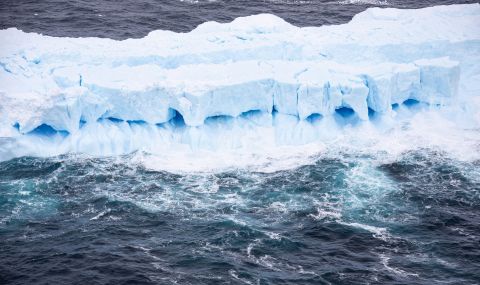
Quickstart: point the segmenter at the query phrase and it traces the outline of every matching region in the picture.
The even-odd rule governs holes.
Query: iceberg
[[[273,15],[263,14],[239,18],[229,23],[206,22],[188,33],[154,31],[144,38],[119,41],[99,38],[58,38],[23,32],[13,28],[0,31],[0,160],[26,155],[55,155],[74,152],[102,155],[126,154],[137,150],[166,152],[172,147],[191,149],[216,149],[254,148],[267,145],[302,144],[331,137],[337,130],[349,125],[368,124],[374,117],[385,123],[395,119],[398,106],[416,102],[440,108],[474,101],[480,90],[480,4],[433,7],[415,10],[371,8],[357,15],[348,23],[342,25],[298,28]]]

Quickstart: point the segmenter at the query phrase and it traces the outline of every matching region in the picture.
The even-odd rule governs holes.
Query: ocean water
[[[479,263],[480,257],[480,161],[468,162],[457,161],[444,153],[425,149],[405,153],[397,160],[385,164],[373,156],[348,154],[318,156],[314,163],[293,169],[266,173],[238,170],[213,173],[181,174],[149,170],[133,161],[131,156],[97,159],[71,155],[46,159],[26,157],[0,163],[0,245],[1,251],[0,282],[16,284],[309,284],[477,284],[480,279]]]
[[[2,0],[0,4],[0,29],[15,27],[28,32],[38,32],[46,35],[76,37],[104,37],[118,39],[143,37],[153,30],[160,29],[186,33],[205,21],[229,22],[237,17],[263,13],[269,13],[277,15],[296,26],[316,26],[346,23],[355,15],[369,7],[422,8],[430,6],[469,3],[478,3],[476,0],[329,0],[164,0],[160,1],[150,0],[130,0],[114,1],[84,0],[74,1],[52,0]]]
[[[416,126],[401,126],[403,131],[376,145],[353,138],[357,148],[337,148],[316,152],[305,160],[294,156],[288,160],[288,167],[240,167],[197,171],[181,166],[165,167],[173,160],[151,160],[148,154],[139,152],[124,156],[97,158],[76,154],[47,158],[24,157],[0,162],[0,284],[342,284],[480,284],[480,150],[477,130],[452,130],[422,137],[427,143],[404,143],[400,148],[394,137],[417,135],[439,126],[431,124],[434,118]],[[371,6],[410,8],[476,1],[219,1],[69,1],[5,1],[0,4],[0,28],[14,27],[56,36],[90,36],[120,39],[143,36],[155,29],[186,31],[207,20],[228,21],[236,17],[264,12],[274,13],[299,26],[346,23],[353,15]],[[438,142],[436,147],[429,147],[429,140]],[[188,171],[172,171],[180,167]]]

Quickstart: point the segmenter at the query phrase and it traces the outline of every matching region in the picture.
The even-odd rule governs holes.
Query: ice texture
[[[49,155],[71,152],[83,152],[101,155],[126,153],[140,149],[151,151],[171,144],[182,144],[192,148],[233,148],[267,141],[273,145],[286,143],[301,144],[325,137],[318,135],[352,122],[368,122],[374,113],[387,120],[395,117],[394,107],[413,100],[433,106],[448,106],[479,95],[480,88],[480,4],[433,7],[415,10],[371,8],[357,15],[348,23],[342,25],[298,28],[273,15],[263,14],[239,18],[229,23],[206,22],[187,34],[167,31],[154,31],[144,38],[119,41],[97,38],[58,38],[23,32],[13,28],[0,31],[0,160],[22,155]]]

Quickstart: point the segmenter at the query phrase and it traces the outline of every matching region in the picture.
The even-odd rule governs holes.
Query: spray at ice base
[[[273,15],[261,15],[239,18],[230,23],[205,22],[190,33],[175,33],[167,31],[153,31],[146,38],[121,41],[95,38],[56,38],[9,29],[1,31],[2,45],[0,51],[0,160],[24,155],[45,156],[79,152],[94,155],[114,155],[131,153],[138,150],[160,155],[189,158],[204,152],[223,152],[213,164],[238,164],[274,155],[343,146],[382,149],[386,151],[402,151],[411,146],[436,144],[453,151],[461,150],[472,158],[478,151],[480,119],[478,114],[480,83],[480,4],[432,7],[416,10],[405,10],[372,8],[355,16],[349,24],[298,29]],[[227,153],[248,153],[244,162],[237,157],[228,162]]]

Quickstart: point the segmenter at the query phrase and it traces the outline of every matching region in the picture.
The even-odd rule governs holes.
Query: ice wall
[[[95,38],[56,38],[9,29],[0,31],[0,160],[23,155],[51,155],[69,152],[84,152],[99,155],[126,153],[140,149],[151,151],[167,151],[170,146],[207,149],[249,147],[256,145],[302,144],[330,136],[339,128],[371,121],[374,117],[386,122],[395,118],[398,106],[418,102],[437,107],[466,104],[480,92],[480,4],[433,7],[416,10],[405,10],[372,8],[355,16],[351,22],[345,25],[299,28],[291,25],[276,16],[264,14],[241,18],[226,24],[212,22],[204,23],[189,33],[175,33],[167,31],[153,31],[146,38],[120,41]]]

